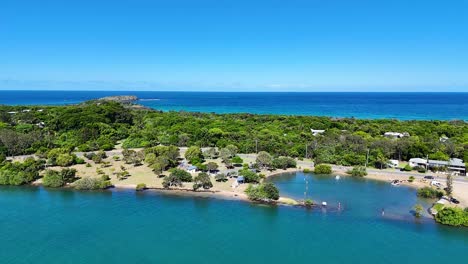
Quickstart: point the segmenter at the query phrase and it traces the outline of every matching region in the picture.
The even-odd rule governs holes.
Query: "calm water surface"
[[[274,179],[283,193],[295,197],[303,197],[304,177],[308,178],[311,197],[329,202],[329,211],[319,209],[311,210],[283,206],[277,207],[254,205],[245,202],[163,195],[152,192],[137,193],[130,191],[79,192],[64,190],[50,190],[32,187],[0,187],[0,263],[288,263],[392,263],[424,263],[459,262],[466,258],[468,247],[468,230],[441,226],[428,221],[414,221],[408,212],[417,201],[414,190],[403,187],[395,188],[388,184],[348,178],[337,181],[332,177],[323,177],[299,173],[283,175]],[[343,211],[336,211],[336,205],[338,201],[343,205]],[[380,215],[381,207],[386,209],[385,218]]]
[[[138,91],[0,91],[0,104],[23,105],[45,104],[49,105],[72,104],[111,95],[135,95],[142,99],[138,103],[152,108],[166,111],[173,110],[180,110],[200,112],[233,113],[275,114],[294,115],[310,115],[340,117],[373,118],[392,118],[406,120],[412,119],[427,120],[450,120],[455,119],[468,120],[468,93],[322,93],[287,93],[211,92],[162,92],[150,91],[146,92]]]

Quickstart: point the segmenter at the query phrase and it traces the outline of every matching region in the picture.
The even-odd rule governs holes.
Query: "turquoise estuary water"
[[[256,205],[245,202],[204,198],[181,197],[150,192],[136,193],[132,191],[121,191],[79,192],[67,190],[50,190],[34,187],[0,187],[0,263],[294,263],[371,263],[438,263],[456,261],[461,264],[466,259],[468,247],[468,230],[437,225],[429,220],[414,221],[409,212],[415,202],[425,203],[429,201],[417,201],[414,190],[403,187],[393,187],[386,183],[348,178],[337,181],[332,177],[297,174],[284,174],[273,179],[285,195],[303,197],[305,177],[308,179],[310,197],[329,202],[329,209],[308,210],[293,207]],[[342,211],[337,210],[338,201],[342,204]],[[381,208],[385,208],[385,217],[381,215]]]

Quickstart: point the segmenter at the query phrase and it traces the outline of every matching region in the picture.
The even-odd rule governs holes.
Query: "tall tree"
[[[447,186],[445,190],[446,190],[447,194],[447,195],[451,196],[453,192],[453,176],[449,173],[447,176],[446,180],[446,184]]]
[[[272,158],[270,154],[268,152],[264,151],[260,151],[257,156],[256,161],[256,162],[260,168],[269,168],[272,164]]]

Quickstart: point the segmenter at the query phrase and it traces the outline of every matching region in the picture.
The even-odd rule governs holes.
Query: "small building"
[[[324,130],[319,130],[311,129],[312,135],[315,136],[320,135],[318,134],[322,134],[326,131]]]
[[[236,179],[237,183],[241,184],[245,183],[245,179],[244,176],[240,176]]]
[[[432,160],[428,160],[420,158],[414,158],[409,160],[409,165],[412,167],[416,167],[418,166],[427,168],[425,169],[438,168],[447,168],[448,172],[458,175],[466,176],[466,166],[463,160],[459,159],[453,158],[448,161]]]
[[[439,141],[443,143],[445,143],[449,141],[449,138],[445,136],[443,136],[439,138]]]
[[[418,158],[413,158],[409,160],[409,166],[413,167],[412,168],[420,166],[421,167],[426,167],[427,165],[427,161],[426,159]]]
[[[198,169],[197,166],[190,166],[187,168],[187,172],[192,173],[196,173],[197,169]]]
[[[385,137],[392,138],[398,138],[409,137],[410,135],[409,133],[405,132],[402,133],[398,132],[385,132],[384,135]]]

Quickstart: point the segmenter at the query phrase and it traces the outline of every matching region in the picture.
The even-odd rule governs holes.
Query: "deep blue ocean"
[[[339,117],[374,118],[388,118],[406,120],[468,120],[468,92],[464,93],[325,93],[292,93],[226,92],[181,92],[133,91],[0,91],[0,104],[19,105],[31,105],[35,104],[54,105],[71,104],[111,95],[137,95],[141,100],[137,103],[156,109],[165,111],[178,110],[201,112],[232,113],[278,114],[291,115],[309,115]]]
[[[348,177],[338,181],[332,176],[317,176],[312,174],[292,173],[273,178],[283,194],[303,198],[304,178],[309,178],[309,197],[319,202],[324,201],[330,202],[327,209],[318,208],[310,210],[296,207],[255,205],[245,202],[158,194],[152,191],[141,192],[116,190],[85,192],[66,190],[49,190],[38,187],[0,187],[0,263],[10,264],[37,263],[84,263],[88,264],[107,263],[196,263],[210,264],[269,263],[275,264],[296,263],[423,263],[427,264],[454,263],[465,263],[468,250],[468,228],[454,228],[435,224],[431,219],[415,220],[411,213],[412,208],[417,202],[426,205],[432,201],[418,200],[414,190],[403,186],[394,187],[387,183]],[[341,212],[336,208],[338,201],[342,207]],[[385,216],[381,215],[381,208],[385,208]]]

